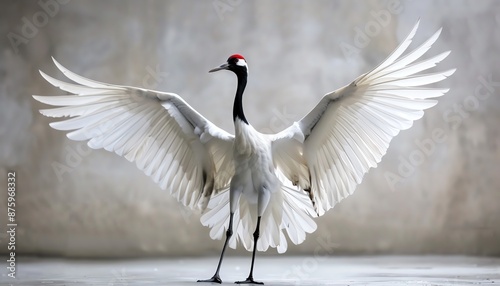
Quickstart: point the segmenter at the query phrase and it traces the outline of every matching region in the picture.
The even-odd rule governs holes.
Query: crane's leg
[[[255,257],[257,246],[257,242],[259,237],[260,227],[261,216],[258,216],[256,229],[254,233],[253,232],[254,241],[254,245],[252,257],[251,267],[250,272],[248,278],[244,281],[237,281],[234,283],[239,284],[258,284],[262,285],[265,283],[261,282],[258,282],[253,279],[253,272]]]
[[[233,218],[234,212],[230,212],[229,226],[226,232],[226,237],[225,242],[223,247],[218,265],[215,273],[212,278],[204,280],[197,280],[197,282],[209,282],[222,283],[222,281],[220,278],[219,273],[225,251],[227,247],[228,242],[231,237],[233,233]]]
[[[234,177],[231,182],[229,203],[230,205],[230,211],[229,224],[228,228],[226,232],[226,237],[225,242],[223,247],[218,265],[215,273],[212,278],[204,280],[199,280],[196,282],[209,282],[222,284],[222,281],[220,278],[219,273],[224,255],[229,241],[233,233],[233,217],[237,207],[241,195],[242,189],[240,188],[234,187],[233,183],[235,182]]]

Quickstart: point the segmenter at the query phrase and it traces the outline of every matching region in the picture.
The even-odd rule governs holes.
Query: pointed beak
[[[222,64],[221,66],[214,68],[209,71],[209,73],[218,71],[222,70],[226,70],[230,67],[229,66],[226,62],[225,64]]]

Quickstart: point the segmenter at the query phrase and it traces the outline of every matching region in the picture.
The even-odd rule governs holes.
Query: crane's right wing
[[[57,67],[69,78],[79,84],[69,83],[55,79],[41,72],[42,76],[51,84],[73,94],[57,96],[33,96],[36,100],[59,108],[39,110],[44,115],[50,117],[71,117],[70,119],[50,123],[51,127],[58,130],[69,131],[68,138],[79,141],[89,140],[87,144],[90,148],[111,151],[133,162],[163,189],[167,189],[181,203],[194,209],[205,209],[214,190],[226,189],[234,172],[232,153],[234,136],[219,128],[197,112],[176,94],[154,91],[141,88],[114,85],[91,80],[73,73],[54,60]]]
[[[441,29],[420,46],[406,55],[402,56],[409,46],[418,26],[418,22],[409,35],[389,57],[373,70],[360,76],[350,84],[333,92],[326,94],[314,109],[302,119],[283,131],[273,136],[273,154],[275,165],[293,184],[308,193],[318,215],[320,215],[351,194],[371,167],[375,167],[387,150],[390,142],[399,132],[412,126],[413,122],[423,116],[424,110],[433,106],[438,102],[434,99],[446,93],[449,89],[422,87],[445,79],[454,73],[454,69],[441,72],[421,74],[421,72],[433,67],[448,56],[449,51],[424,60],[419,60],[431,47],[439,36]]]

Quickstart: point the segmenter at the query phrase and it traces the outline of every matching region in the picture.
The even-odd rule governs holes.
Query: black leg
[[[260,225],[261,218],[259,215],[257,222],[257,226],[255,231],[253,235],[254,239],[254,245],[252,257],[251,267],[250,272],[248,278],[244,281],[237,281],[234,283],[239,284],[257,284],[261,285],[265,284],[262,282],[258,282],[253,279],[253,272],[255,257],[257,245],[258,237],[259,239]]]
[[[226,239],[223,247],[218,265],[215,273],[212,278],[204,280],[199,280],[196,282],[210,282],[222,284],[222,280],[220,278],[219,273],[222,262],[224,255],[228,242],[231,237],[233,233],[233,214],[235,213],[230,213],[230,218],[228,230],[226,232]]]

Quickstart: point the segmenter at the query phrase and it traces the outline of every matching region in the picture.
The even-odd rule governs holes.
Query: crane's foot
[[[222,281],[219,276],[220,275],[214,275],[212,278],[204,280],[197,280],[197,282],[202,282],[217,283],[221,284],[222,282]]]
[[[244,281],[236,281],[235,284],[249,284],[264,285],[264,283],[263,282],[259,282],[254,280],[253,277],[249,277]]]

